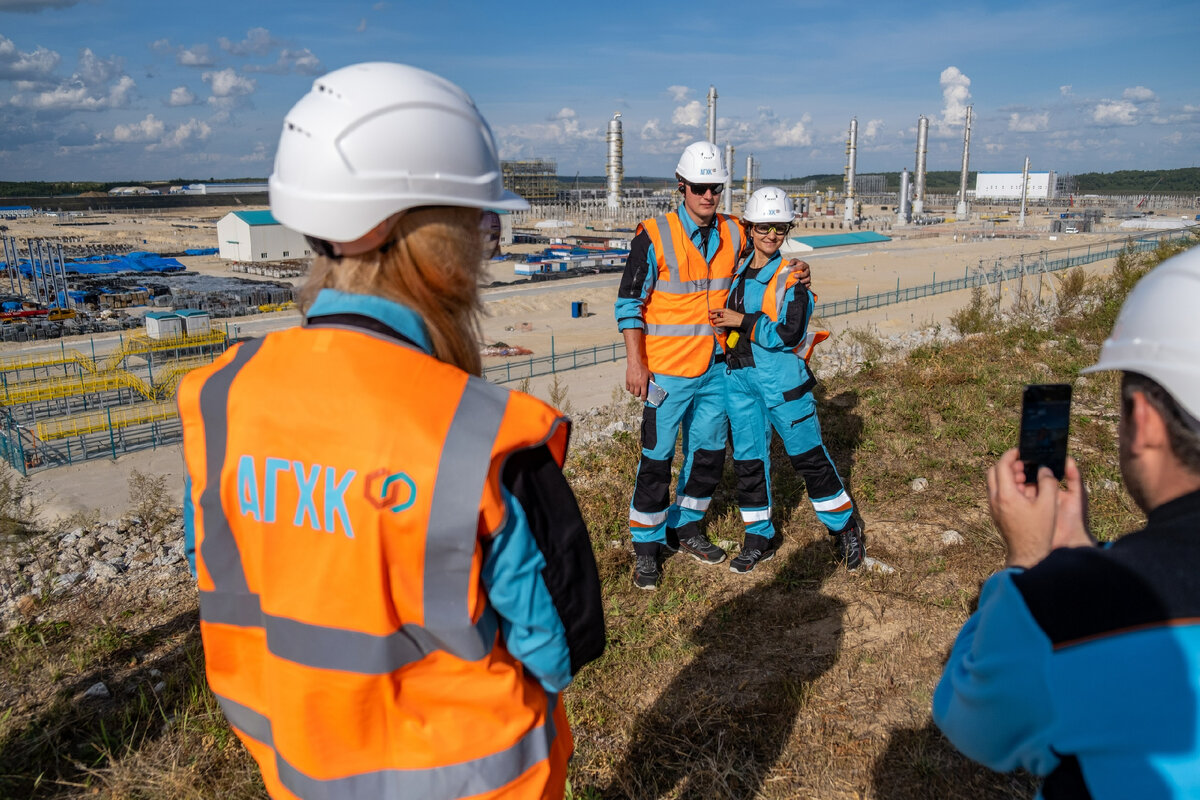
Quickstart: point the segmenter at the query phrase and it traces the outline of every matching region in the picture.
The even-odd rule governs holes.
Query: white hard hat
[[[713,144],[707,141],[698,141],[688,146],[681,156],[676,169],[676,174],[688,182],[700,184],[726,183],[729,174],[724,167],[720,150]]]
[[[315,80],[311,90],[286,116],[269,185],[271,211],[279,222],[303,234],[333,242],[354,242],[393,214],[418,206],[460,206],[487,209],[521,210],[529,207],[527,201],[504,189],[496,146],[491,130],[468,95],[456,85],[427,71],[396,63],[374,62],[344,67]]]
[[[795,218],[794,207],[792,201],[782,189],[772,186],[766,186],[755,191],[747,201],[743,215],[745,221],[753,223],[785,222],[790,224]]]
[[[1135,372],[1150,378],[1162,386],[1181,407],[1194,417],[1200,418],[1200,318],[1196,315],[1200,304],[1200,247],[1195,247],[1161,263],[1138,282],[1125,300],[1111,334],[1103,345],[1098,363],[1081,371],[1085,373],[1108,370]]]

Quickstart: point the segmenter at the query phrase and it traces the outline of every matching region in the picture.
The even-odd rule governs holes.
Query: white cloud
[[[295,73],[305,75],[322,75],[326,70],[319,58],[308,49],[293,50],[285,48],[281,52],[279,57],[275,63],[270,65],[245,65],[245,72],[281,74]]]
[[[123,143],[151,141],[159,139],[165,130],[165,124],[151,113],[145,118],[139,122],[128,125],[118,125],[114,128],[111,137],[114,141]]]
[[[364,16],[357,25],[355,30],[360,33],[365,32],[367,28],[367,20]]]
[[[254,92],[256,88],[256,81],[240,75],[232,68],[227,68],[223,70],[203,73],[202,80],[210,85],[212,95],[217,98],[235,97],[248,95]]]
[[[640,138],[644,140],[653,141],[657,141],[663,138],[660,121],[656,118],[650,118],[642,127],[640,133]]]
[[[808,146],[812,144],[812,136],[805,123],[801,121],[794,124],[789,127],[781,127],[772,132],[770,141],[774,146],[781,147]]]
[[[966,108],[971,98],[970,88],[971,80],[955,66],[950,66],[942,71],[939,82],[942,87],[943,101],[942,116],[940,120],[934,120],[933,125],[936,135],[944,136],[957,135],[958,131],[965,119]]]
[[[1127,100],[1111,101],[1106,100],[1096,105],[1092,113],[1093,120],[1100,125],[1115,125],[1130,126],[1136,124],[1137,107]]]
[[[69,79],[54,88],[31,95],[20,93],[12,97],[9,102],[14,106],[28,108],[37,111],[98,111],[103,109],[124,107],[128,105],[136,85],[132,78],[127,75],[122,75],[110,86],[103,88],[90,86],[77,73]]]
[[[202,141],[208,138],[211,132],[211,128],[207,123],[191,118],[162,137],[159,142],[148,146],[146,150],[178,149],[194,139]]]
[[[196,103],[198,98],[185,85],[172,89],[167,104],[170,106],[175,107],[192,105]]]
[[[1146,87],[1140,85],[1135,87],[1125,89],[1122,95],[1123,99],[1137,103],[1153,101],[1157,99],[1156,95],[1153,91]]]
[[[176,55],[176,60],[179,65],[195,67],[204,67],[213,66],[215,63],[211,55],[207,44],[198,44],[189,49],[180,47]]]
[[[691,93],[691,89],[689,87],[678,85],[673,85],[668,87],[667,86],[667,91],[671,96],[674,102],[681,103],[685,101]]]
[[[873,119],[868,121],[863,130],[863,138],[868,141],[876,139],[883,131],[886,126],[885,120],[879,119]]]
[[[497,137],[502,143],[502,149],[505,157],[516,157],[544,151],[548,147],[569,149],[584,143],[594,143],[603,141],[604,135],[600,127],[586,128],[582,126],[575,110],[568,107],[563,107],[544,122],[512,125],[497,130]]]
[[[60,64],[61,58],[58,53],[39,46],[32,52],[20,51],[10,39],[0,34],[0,79],[46,80]]]
[[[1060,95],[1065,97],[1071,95],[1073,86],[1068,84],[1069,85],[1063,85],[1059,87]]]
[[[263,142],[257,142],[251,153],[240,156],[238,160],[243,163],[247,163],[264,162],[268,160],[268,154],[265,146]]]
[[[990,154],[1000,153],[1005,150],[1005,146],[1003,143],[987,142],[984,145],[985,151]]]
[[[279,45],[266,28],[256,27],[247,31],[246,38],[240,42],[233,42],[225,37],[218,37],[218,44],[221,49],[234,55],[242,56],[249,55],[264,55]]]
[[[1019,113],[1014,112],[1010,116],[1008,126],[1008,130],[1016,132],[1037,132],[1047,130],[1049,122],[1049,112],[1044,112],[1040,114],[1030,114],[1023,116]]]
[[[704,123],[706,119],[706,109],[697,99],[692,101],[682,106],[675,108],[672,115],[672,122],[675,124],[690,127],[698,127]]]
[[[1162,141],[1167,144],[1174,145],[1178,145],[1182,143],[1183,139],[1183,135],[1181,131],[1174,131],[1174,132],[1162,138]]]

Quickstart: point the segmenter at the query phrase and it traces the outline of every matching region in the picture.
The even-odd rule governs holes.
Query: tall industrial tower
[[[620,112],[615,112],[608,125],[606,137],[607,147],[606,169],[607,183],[607,206],[611,209],[616,209],[620,207],[621,199],[621,189],[623,177],[623,138],[621,118]]]

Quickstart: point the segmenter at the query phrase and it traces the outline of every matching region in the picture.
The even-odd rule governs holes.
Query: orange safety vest
[[[799,275],[794,267],[781,265],[769,281],[764,291],[763,313],[774,322],[778,321],[778,317],[787,292],[799,281]],[[792,351],[808,362],[816,345],[828,339],[831,333],[825,330],[807,331],[805,338]],[[818,296],[812,292],[814,305]]]
[[[708,311],[725,307],[742,244],[742,229],[734,217],[717,214],[714,225],[721,240],[710,264],[686,233],[678,214],[673,213],[643,221],[637,229],[647,233],[654,247],[657,265],[657,277],[644,311],[647,364],[651,372],[682,377],[696,377],[705,373],[712,362],[715,345],[723,343],[725,334],[709,324]]]
[[[272,798],[561,798],[573,742],[562,705],[505,648],[481,580],[483,544],[506,523],[500,472],[508,455],[544,443],[561,467],[569,426],[551,407],[529,396],[504,390],[388,338],[357,330],[305,326],[239,345],[186,377],[177,391],[194,513],[201,624],[208,680],[234,730],[257,761]]]

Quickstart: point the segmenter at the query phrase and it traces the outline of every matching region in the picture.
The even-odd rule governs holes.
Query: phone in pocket
[[[668,395],[668,392],[651,379],[648,384],[646,403],[655,408],[659,407]]]
[[[1032,384],[1024,387],[1019,442],[1019,457],[1023,463],[1027,482],[1035,484],[1039,466],[1048,466],[1060,481],[1064,476],[1069,428],[1071,386],[1067,384]]]

